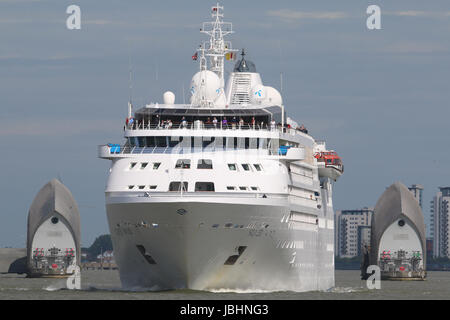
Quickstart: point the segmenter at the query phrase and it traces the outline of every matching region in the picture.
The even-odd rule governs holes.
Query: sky
[[[266,1],[223,0],[226,21],[232,22],[235,33],[230,38],[235,48],[245,48],[249,59],[253,61],[265,84],[280,89],[280,73],[283,73],[283,97],[288,116],[304,124],[315,138],[327,141],[328,148],[336,150],[343,159],[346,171],[334,186],[334,210],[374,207],[384,189],[397,180],[409,186],[415,183],[424,185],[424,215],[428,224],[430,202],[440,186],[450,186],[450,107],[450,85],[448,79],[450,67],[450,1],[401,0],[393,1],[376,0]],[[210,11],[216,1],[82,0],[0,0],[0,243],[0,247],[25,247],[28,209],[39,189],[52,178],[59,178],[71,191],[79,206],[82,230],[82,246],[90,246],[97,236],[108,232],[103,194],[110,163],[97,157],[97,145],[123,142],[123,127],[129,96],[129,65],[132,70],[132,98],[135,105],[161,101],[163,92],[172,90],[181,104],[183,88],[187,88],[198,66],[191,58],[198,45],[207,38],[199,32],[202,22],[211,20]],[[73,3],[81,8],[81,30],[68,30],[66,8]],[[381,30],[369,30],[366,25],[368,5],[378,5],[381,10]]]

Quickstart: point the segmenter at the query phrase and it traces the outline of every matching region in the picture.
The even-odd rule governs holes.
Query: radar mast
[[[226,55],[230,53],[230,57],[234,56],[238,50],[232,49],[232,45],[230,41],[225,41],[224,37],[233,33],[232,23],[221,21],[224,16],[223,11],[224,8],[218,4],[212,8],[212,18],[216,20],[212,22],[204,22],[202,27],[201,32],[210,36],[209,42],[205,41],[198,51],[201,51],[201,56],[205,56],[209,58],[209,70],[212,71],[218,75],[221,83],[221,86],[224,87],[224,60]],[[202,59],[200,59],[201,69],[206,68],[202,64]]]

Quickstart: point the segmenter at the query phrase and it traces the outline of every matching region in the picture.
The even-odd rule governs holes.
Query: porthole
[[[52,216],[51,221],[53,224],[56,224],[60,221],[59,220],[57,217],[53,217]]]
[[[398,221],[398,225],[401,227],[403,227],[405,225],[405,221],[402,219]]]

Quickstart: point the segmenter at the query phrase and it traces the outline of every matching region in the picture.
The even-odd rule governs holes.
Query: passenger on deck
[[[227,122],[228,124],[226,117],[224,117],[222,121],[222,126],[223,128],[227,128]]]
[[[271,130],[275,130],[276,123],[275,120],[272,119],[270,123]]]
[[[236,117],[233,117],[232,120],[232,129],[235,129],[236,127],[237,120]]]
[[[256,122],[254,117],[252,117],[251,122],[252,128],[255,129],[255,124]]]
[[[211,126],[212,123],[210,117],[208,117],[206,122],[205,125],[206,123],[206,128],[212,127]]]
[[[216,117],[214,117],[212,123],[213,121],[214,128],[217,128],[217,125],[218,121]]]
[[[242,117],[241,116],[239,123],[239,129],[241,129],[244,125],[244,121]]]
[[[187,122],[184,116],[182,117],[181,126],[182,128],[186,128],[187,126]]]
[[[297,129],[300,131],[306,134],[308,134],[308,130],[305,128],[303,124]]]

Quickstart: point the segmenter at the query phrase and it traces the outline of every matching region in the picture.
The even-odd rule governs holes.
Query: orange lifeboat
[[[344,167],[341,159],[335,151],[322,151],[314,154],[314,156],[317,160],[319,171],[319,176],[328,177],[336,181],[344,171]]]

